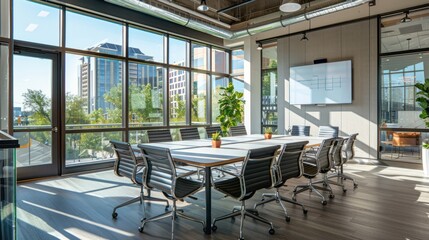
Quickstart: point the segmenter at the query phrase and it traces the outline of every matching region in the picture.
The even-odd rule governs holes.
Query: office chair
[[[129,178],[133,183],[140,186],[140,196],[139,196],[117,206],[113,209],[112,216],[113,218],[117,218],[118,214],[116,211],[117,209],[130,204],[140,201],[140,205],[145,201],[159,201],[164,202],[167,204],[165,208],[168,210],[169,204],[167,200],[155,198],[150,196],[150,190],[147,191],[149,195],[145,196],[144,194],[143,187],[143,171],[146,165],[144,163],[141,154],[137,153],[137,156],[129,143],[112,140],[110,142],[117,156],[114,166],[114,172],[117,176]]]
[[[333,138],[329,139],[325,139],[321,144],[317,151],[315,157],[307,156],[309,155],[304,156],[303,166],[304,166],[303,176],[309,180],[308,184],[304,185],[298,185],[294,188],[292,200],[296,201],[296,195],[307,190],[314,192],[322,198],[322,204],[324,205],[328,204],[325,198],[317,189],[322,190],[326,190],[330,192],[329,198],[334,198],[334,194],[332,193],[332,189],[324,188],[314,185],[313,184],[312,179],[316,177],[319,173],[323,173],[325,171],[329,171],[331,168],[331,159],[330,154],[331,148],[334,142]]]
[[[148,137],[148,139],[150,143],[165,142],[173,141],[170,130],[168,129],[159,129],[155,130],[149,130],[147,131]]]
[[[293,125],[291,131],[291,135],[294,136],[309,136],[310,134],[310,126],[298,125]]]
[[[196,173],[196,171],[192,171],[185,173],[179,175],[176,170],[176,167],[168,148],[164,148],[139,144],[138,146],[141,150],[143,154],[143,159],[147,166],[144,171],[144,175],[145,177],[143,183],[147,189],[156,189],[161,190],[165,197],[173,201],[173,205],[172,210],[159,215],[147,219],[143,218],[141,226],[138,231],[143,232],[144,228],[147,223],[171,217],[172,221],[171,238],[174,239],[174,222],[177,217],[181,217],[188,220],[201,223],[205,228],[205,222],[186,215],[182,211],[177,209],[176,204],[177,200],[183,201],[183,199],[199,191],[203,186],[203,181],[197,181],[187,178],[187,177]]]
[[[231,136],[239,136],[248,135],[246,129],[244,125],[239,125],[241,126],[236,126],[230,127],[230,132]]]
[[[258,206],[274,201],[278,202],[282,208],[285,214],[286,221],[289,222],[290,218],[288,215],[286,208],[283,204],[282,201],[288,202],[297,205],[301,206],[304,214],[308,213],[303,204],[296,202],[289,198],[284,197],[280,195],[279,190],[285,184],[288,179],[293,178],[298,178],[302,176],[303,167],[302,158],[306,144],[308,144],[308,141],[303,141],[301,142],[291,143],[285,144],[280,153],[274,165],[274,170],[275,182],[274,186],[275,190],[275,193],[264,193],[261,202],[254,205],[255,210]]]
[[[219,170],[232,177],[232,178],[215,181],[213,182],[214,188],[221,192],[238,200],[241,201],[241,206],[234,208],[232,213],[214,219],[212,226],[213,231],[217,230],[216,222],[222,220],[237,216],[241,216],[240,231],[240,240],[243,239],[243,227],[245,215],[254,219],[270,225],[269,233],[274,234],[275,232],[273,224],[264,218],[253,213],[254,211],[245,208],[245,204],[246,200],[251,198],[255,193],[258,190],[271,187],[273,182],[272,169],[276,151],[281,147],[279,146],[270,146],[257,149],[253,149],[249,151],[243,163],[243,167],[240,174],[236,174],[220,169]]]
[[[180,129],[181,139],[184,140],[191,140],[200,139],[200,135],[198,131],[198,128],[194,127],[196,128],[182,128]]]
[[[205,127],[205,129],[207,134],[207,138],[211,138],[213,133],[220,132],[218,133],[222,133],[221,128],[220,126],[209,126]]]
[[[343,191],[345,190],[344,183],[343,185],[343,180],[351,180],[353,183],[354,188],[358,188],[358,185],[353,178],[343,173],[343,165],[349,160],[353,159],[355,154],[354,149],[354,144],[356,140],[358,133],[356,133],[351,135],[350,134],[349,138],[345,139],[342,150],[341,151],[341,157],[339,158],[335,158],[336,173],[332,175],[328,176],[328,178],[332,178],[336,177],[341,182],[339,185],[343,187]]]
[[[337,138],[339,134],[339,127],[335,126],[320,126],[319,129],[318,137],[333,138]]]
[[[343,184],[330,180],[329,179],[328,173],[336,169],[336,166],[339,166],[340,163],[342,158],[342,150],[344,146],[345,139],[341,138],[336,138],[333,143],[332,146],[330,156],[331,154],[331,164],[328,168],[324,169],[321,169],[321,174],[322,172],[323,176],[322,180],[316,181],[312,183],[314,184],[323,183],[324,187],[332,190],[330,184],[332,184],[343,187],[342,188],[343,192],[346,192],[346,189],[345,189]]]

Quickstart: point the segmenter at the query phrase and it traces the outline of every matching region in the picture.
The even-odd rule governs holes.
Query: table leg
[[[205,167],[205,190],[206,210],[206,222],[205,233],[207,234],[211,234],[211,167]]]

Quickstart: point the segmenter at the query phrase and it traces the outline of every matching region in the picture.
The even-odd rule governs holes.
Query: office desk
[[[211,234],[211,228],[211,168],[238,162],[243,161],[250,149],[256,149],[268,146],[281,145],[288,143],[303,141],[309,141],[308,147],[312,147],[320,145],[324,138],[316,137],[308,137],[281,135],[273,135],[273,138],[265,140],[263,134],[255,134],[251,135],[234,137],[226,137],[222,138],[222,143],[221,148],[211,148],[211,139],[203,139],[171,142],[151,143],[146,143],[149,145],[161,147],[170,149],[171,154],[174,161],[193,166],[204,168],[205,172],[205,190],[206,212],[206,226],[204,230],[206,234]]]

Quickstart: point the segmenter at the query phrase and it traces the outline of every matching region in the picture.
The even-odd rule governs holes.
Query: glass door
[[[33,52],[19,49],[15,49],[13,60],[13,129],[14,135],[19,141],[20,147],[16,152],[17,156],[16,160],[18,180],[58,175],[60,158],[59,155],[60,144],[58,110],[58,93],[59,85],[57,54],[37,52]]]

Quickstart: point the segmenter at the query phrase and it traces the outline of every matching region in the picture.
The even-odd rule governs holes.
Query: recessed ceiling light
[[[25,30],[27,32],[33,32],[36,28],[37,30],[38,24],[30,23],[32,24],[29,24]]]
[[[295,12],[301,9],[302,6],[301,5],[298,0],[283,0],[283,1],[279,8],[281,12]]]
[[[45,17],[49,15],[50,13],[50,12],[42,10],[38,13],[38,15],[36,16],[41,17]]]

